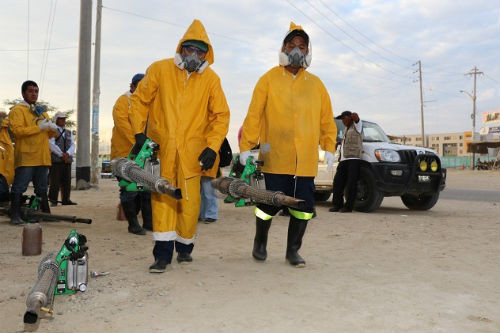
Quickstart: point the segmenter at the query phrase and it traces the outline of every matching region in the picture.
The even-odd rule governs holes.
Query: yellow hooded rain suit
[[[129,115],[130,99],[131,93],[128,91],[120,96],[115,103],[112,114],[114,123],[111,140],[111,153],[110,159],[112,160],[116,158],[123,158],[127,157],[135,142],[133,129],[129,119]]]
[[[15,168],[22,166],[51,166],[51,157],[49,145],[49,139],[57,135],[48,128],[42,131],[39,127],[39,122],[45,119],[51,121],[46,111],[39,116],[30,110],[29,104],[24,101],[10,108],[9,118],[11,131],[13,132],[15,138],[14,163]]]
[[[200,154],[207,146],[217,153],[227,133],[229,122],[229,108],[217,74],[208,66],[202,73],[192,72],[188,77],[188,71],[177,68],[173,58],[156,61],[149,67],[134,93],[130,96],[131,106],[129,114],[134,134],[142,133],[148,120],[147,136],[159,145],[159,155],[161,167],[161,176],[182,190],[183,199],[176,200],[166,195],[152,193],[153,227],[153,236],[155,241],[168,241],[175,240],[187,245],[193,244],[200,207],[200,183],[201,167],[198,160]],[[214,51],[202,23],[195,19],[179,43],[176,52],[180,54],[181,44],[187,40],[201,40],[209,46],[205,58],[211,65],[214,60]],[[211,170],[215,177],[219,156]]]
[[[12,184],[14,177],[14,147],[8,130],[9,128],[9,122],[8,117],[1,122],[0,129],[0,174],[4,176],[6,180],[8,185]]]
[[[285,174],[306,177],[316,177],[318,165],[318,143],[324,151],[335,152],[337,128],[334,119],[329,95],[321,80],[316,76],[301,68],[295,77],[282,66],[276,66],[263,75],[256,84],[246,118],[243,125],[239,151],[247,151],[256,145],[260,143],[260,152],[259,159],[264,161],[262,172],[277,174]],[[302,28],[291,22],[290,31]]]

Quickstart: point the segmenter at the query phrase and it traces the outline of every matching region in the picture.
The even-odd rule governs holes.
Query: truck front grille
[[[409,165],[413,165],[417,155],[416,150],[402,150],[398,151],[399,154],[402,162]]]

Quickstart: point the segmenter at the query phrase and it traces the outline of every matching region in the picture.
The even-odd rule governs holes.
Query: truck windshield
[[[387,136],[381,128],[377,124],[367,121],[363,121],[363,131],[364,133],[363,142],[391,142]],[[337,127],[337,140],[341,140],[343,138],[345,127],[340,119],[335,119]]]

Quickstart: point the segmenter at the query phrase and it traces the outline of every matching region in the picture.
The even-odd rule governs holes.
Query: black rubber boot
[[[135,200],[129,200],[131,201],[121,202],[126,217],[128,222],[128,231],[131,233],[139,235],[144,235],[146,234],[146,230],[141,227],[137,219],[136,210],[136,205]]]
[[[304,267],[306,263],[304,259],[297,253],[300,248],[302,243],[302,239],[304,235],[307,225],[308,220],[301,220],[291,216],[289,224],[286,255],[286,259],[292,266],[299,267]]]
[[[271,225],[272,219],[266,221],[256,217],[256,230],[252,255],[256,260],[262,261],[266,260],[267,256],[267,251],[266,249],[268,236],[268,232]]]
[[[10,224],[15,225],[23,225],[27,223],[21,218],[21,199],[22,195],[20,194],[11,193],[11,195],[10,218],[11,216]]]
[[[152,213],[151,200],[151,196],[150,192],[144,192],[140,194],[141,198],[141,211],[143,223],[143,228],[147,230],[152,231],[153,230],[152,221]]]

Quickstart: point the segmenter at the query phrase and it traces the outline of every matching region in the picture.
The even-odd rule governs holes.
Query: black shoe
[[[177,262],[180,264],[188,264],[192,262],[193,261],[192,256],[188,253],[182,252],[178,252],[177,258]]]
[[[164,273],[168,264],[167,261],[161,259],[157,259],[154,264],[149,267],[149,272],[152,273]]]
[[[135,200],[131,200],[131,201],[122,202],[122,206],[126,217],[128,222],[128,231],[131,233],[139,235],[146,235],[146,230],[141,227],[137,219],[136,206]]]
[[[217,219],[210,218],[207,218],[203,219],[203,221],[205,224],[209,224],[217,221]]]
[[[339,212],[342,208],[337,206],[333,206],[333,207],[329,209],[329,212]]]
[[[56,207],[58,203],[57,201],[49,200],[51,208],[52,207]]]
[[[128,227],[128,232],[131,233],[138,235],[146,235],[146,230],[143,228],[138,224],[134,225],[132,225]]]
[[[261,219],[257,217],[256,220],[256,231],[254,240],[254,244],[252,254],[253,258],[259,261],[264,261],[267,257],[267,252],[266,248],[267,246],[268,232],[271,225],[272,219],[266,221]]]
[[[302,239],[304,235],[307,225],[308,221],[304,220],[300,220],[292,216],[291,216],[289,224],[287,242],[286,259],[292,266],[299,267],[304,267],[306,264],[305,260],[297,253],[300,248],[302,243]]]
[[[352,211],[352,209],[344,207],[340,209],[339,212],[342,213],[351,213]]]
[[[11,197],[10,216],[10,224],[13,225],[24,225],[27,223],[21,217],[21,205],[22,195],[20,194],[11,193]]]
[[[66,200],[68,201],[64,201],[63,200],[62,205],[77,205],[77,203],[70,201],[72,200]]]

